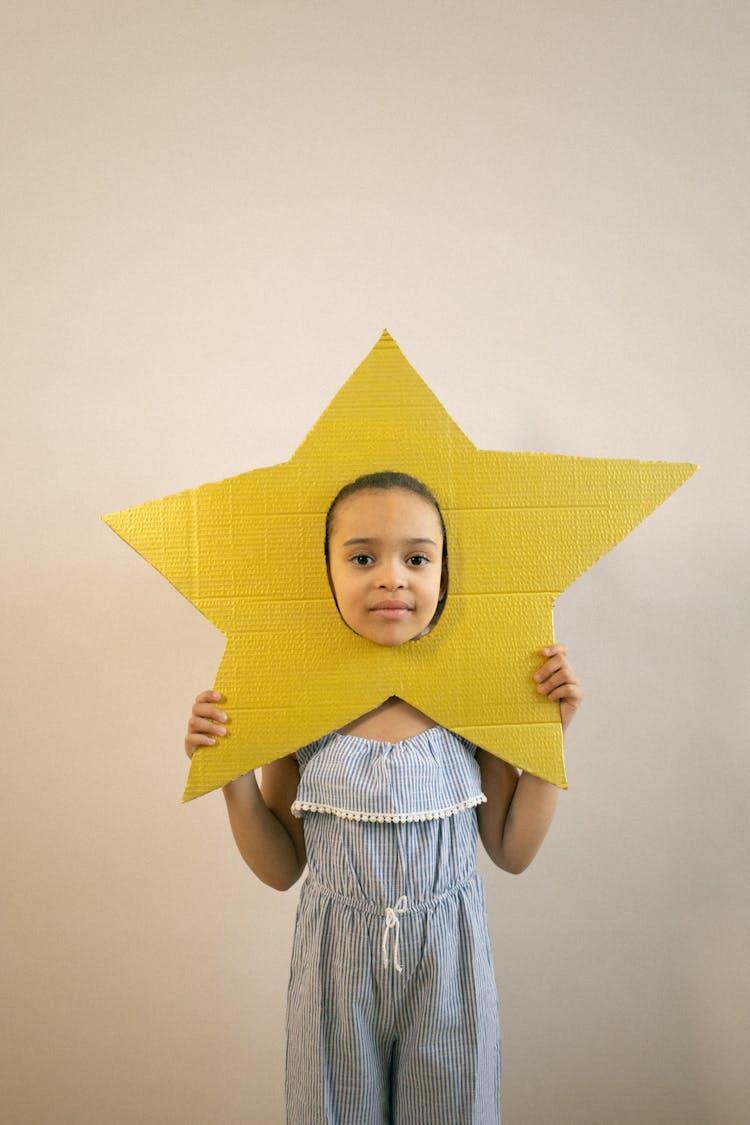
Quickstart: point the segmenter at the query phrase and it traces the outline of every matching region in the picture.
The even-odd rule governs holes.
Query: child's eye
[[[419,567],[424,566],[430,562],[429,557],[423,554],[417,554],[409,557],[408,561],[412,566]]]
[[[352,557],[351,560],[355,565],[360,566],[367,566],[373,561],[372,556],[365,554],[359,554]]]

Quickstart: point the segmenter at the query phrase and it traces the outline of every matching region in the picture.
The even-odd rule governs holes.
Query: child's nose
[[[378,576],[378,585],[387,589],[394,589],[403,587],[405,584],[403,567],[395,563],[387,563],[383,565]]]

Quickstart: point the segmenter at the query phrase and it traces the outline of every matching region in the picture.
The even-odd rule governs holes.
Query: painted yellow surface
[[[695,465],[478,450],[455,423],[386,332],[340,390],[289,461],[156,500],[104,517],[109,526],[160,572],[228,638],[216,683],[232,721],[227,738],[194,754],[183,800],[191,800],[356,718],[395,694],[440,723],[515,765],[562,787],[566,785],[558,710],[537,694],[532,680],[540,647],[553,641],[553,605],[557,596],[594,562],[616,544],[695,471]],[[341,621],[329,590],[323,553],[325,512],[340,487],[361,474],[386,469],[405,471],[424,481],[439,500],[447,527],[451,583],[445,611],[434,631],[419,640],[395,647],[382,647],[358,637]]]

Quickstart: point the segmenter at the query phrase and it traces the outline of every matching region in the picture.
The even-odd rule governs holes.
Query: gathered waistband
[[[311,873],[306,881],[309,886],[342,905],[366,914],[385,917],[388,912],[394,908],[387,903],[380,904],[364,898],[340,893],[331,888]],[[433,897],[415,902],[407,901],[406,895],[400,896],[407,904],[399,913],[410,914],[428,911],[478,881],[478,872],[474,871],[466,878],[457,882],[445,891]]]
[[[330,900],[336,902],[342,906],[366,914],[384,919],[382,938],[382,967],[387,970],[389,963],[389,937],[391,938],[393,967],[400,974],[402,970],[399,954],[400,921],[403,916],[429,912],[443,902],[455,897],[463,890],[479,881],[478,872],[474,871],[470,876],[454,884],[444,892],[429,899],[411,903],[404,893],[391,905],[376,903],[366,899],[342,894],[331,889],[312,875],[308,876],[307,885]]]

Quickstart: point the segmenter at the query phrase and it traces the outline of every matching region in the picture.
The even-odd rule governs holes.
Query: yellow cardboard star
[[[540,648],[553,640],[552,603],[571,582],[618,542],[696,470],[694,465],[476,450],[412,367],[387,332],[341,389],[288,462],[204,485],[104,517],[105,521],[228,637],[216,682],[232,720],[227,738],[194,754],[183,800],[194,799],[341,726],[396,694],[439,723],[519,767],[566,787],[558,711],[537,694],[531,679]],[[424,481],[439,500],[446,523],[450,562],[450,587],[445,611],[432,633],[397,647],[380,647],[351,632],[340,618],[329,589],[323,553],[324,516],[338,488],[361,474],[384,469],[402,470]]]

